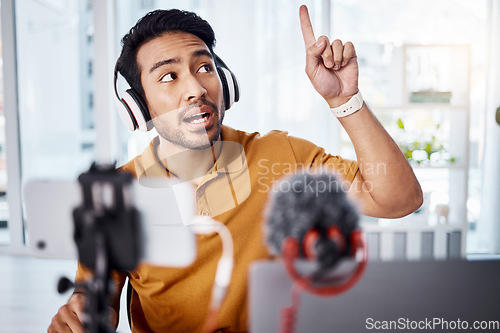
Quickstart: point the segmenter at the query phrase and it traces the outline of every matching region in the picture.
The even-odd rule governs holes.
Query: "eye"
[[[211,73],[213,70],[211,65],[209,64],[204,64],[206,65],[202,65],[198,71],[200,73]]]
[[[174,73],[168,73],[164,75],[160,78],[161,83],[162,82],[170,82],[176,79],[177,79],[177,75]]]

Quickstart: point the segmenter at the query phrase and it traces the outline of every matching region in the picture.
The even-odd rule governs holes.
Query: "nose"
[[[207,91],[201,83],[194,75],[190,75],[190,76],[186,78],[185,97],[187,101],[197,100],[206,95]]]

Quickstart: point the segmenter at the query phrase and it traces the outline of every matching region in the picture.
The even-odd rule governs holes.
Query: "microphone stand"
[[[94,277],[86,283],[77,285],[87,293],[87,300],[83,322],[88,333],[109,333],[114,331],[111,327],[109,312],[112,294],[112,288],[111,270],[129,271],[135,269],[140,259],[140,242],[139,213],[131,204],[131,195],[132,174],[117,172],[115,165],[98,165],[94,162],[89,171],[80,175],[78,179],[82,189],[83,203],[73,210],[74,226],[74,238],[78,249],[79,261],[88,268],[94,271]],[[68,282],[66,278],[58,285],[68,287]]]

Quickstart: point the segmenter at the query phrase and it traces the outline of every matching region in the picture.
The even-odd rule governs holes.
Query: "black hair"
[[[174,9],[168,10],[155,10],[148,13],[139,20],[122,39],[122,50],[116,65],[116,69],[127,81],[130,86],[144,97],[145,96],[140,77],[141,73],[137,61],[137,54],[140,47],[149,41],[170,32],[184,32],[192,34],[201,39],[207,46],[212,54],[215,43],[215,34],[209,23],[196,14],[192,12]]]

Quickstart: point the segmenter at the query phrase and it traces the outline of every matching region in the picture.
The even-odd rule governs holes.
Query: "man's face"
[[[218,77],[213,58],[206,44],[200,39],[192,34],[181,32],[167,33],[146,43],[139,48],[137,56],[137,61],[141,74],[141,80],[145,93],[147,105],[154,125],[161,137],[178,146],[193,149],[202,149],[210,147],[219,138],[221,126],[224,116],[223,94],[221,82]]]

